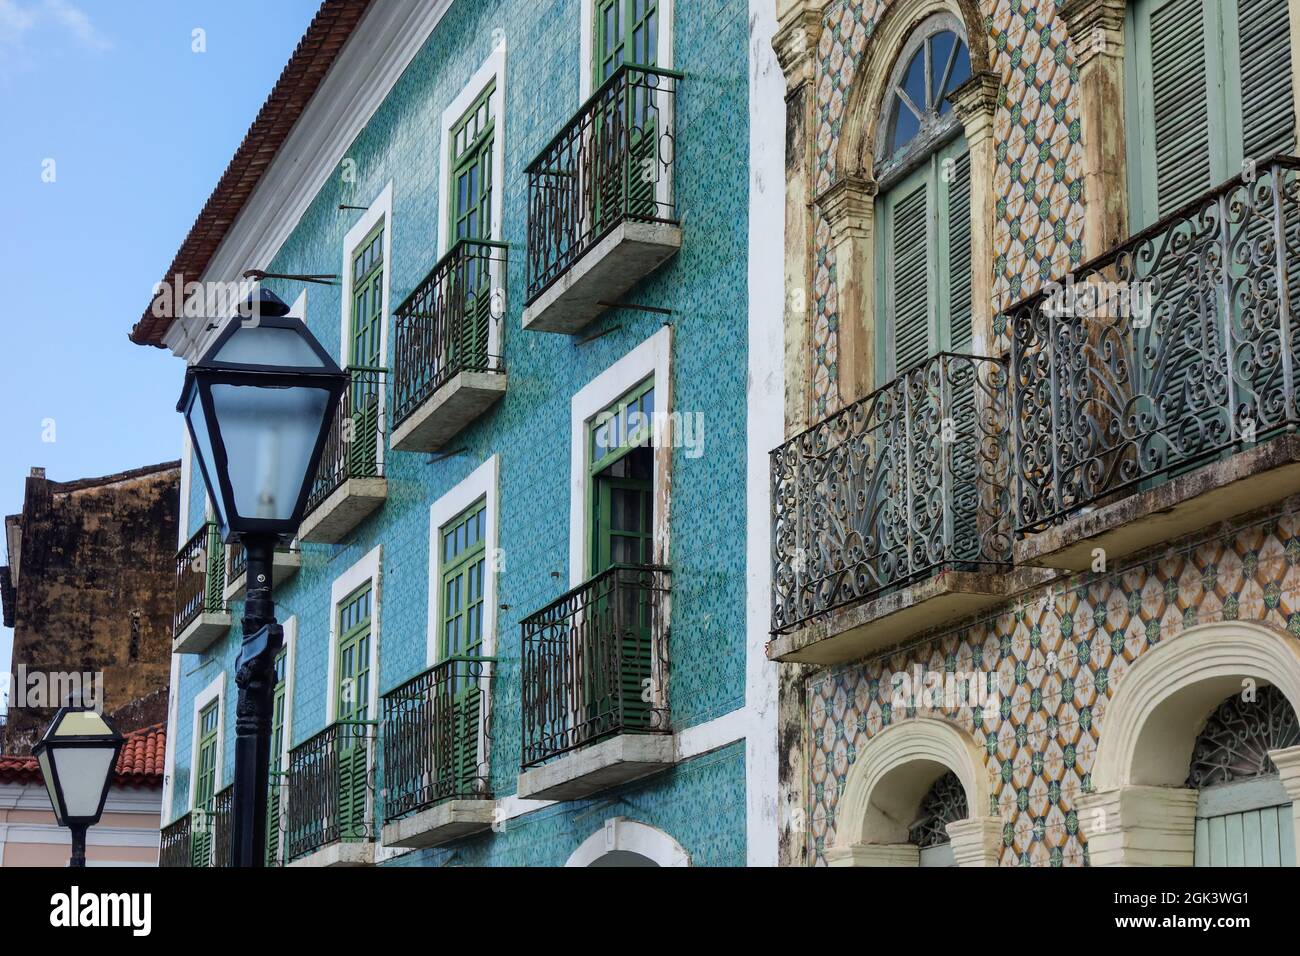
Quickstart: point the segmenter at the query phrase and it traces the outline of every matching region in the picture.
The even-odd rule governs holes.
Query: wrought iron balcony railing
[[[177,553],[173,632],[177,636],[202,613],[215,613],[226,610],[223,596],[224,582],[224,549],[216,522],[206,522]]]
[[[528,167],[527,302],[534,300],[621,221],[677,222],[672,186],[674,163],[674,98],[680,73],[631,64],[622,66],[600,86]]]
[[[505,362],[493,340],[500,330],[492,331],[502,314],[501,294],[508,247],[503,243],[483,240],[460,239],[394,312],[396,342],[393,375],[393,425],[399,425],[442,386],[461,372],[503,373]]]
[[[289,757],[285,814],[287,819],[285,840],[288,860],[296,859],[335,842],[370,842],[375,836],[373,796],[375,791],[375,723],[366,721],[338,721],[291,751]]]
[[[247,552],[241,542],[237,542],[230,545],[228,549],[225,570],[225,584],[227,588],[247,573]],[[289,554],[294,550],[287,546],[280,546],[275,549],[280,554]]]
[[[350,479],[383,477],[383,445],[385,432],[382,403],[383,381],[386,370],[379,368],[350,367],[348,383],[341,398],[339,407],[327,437],[316,479],[308,498],[305,511],[310,513],[326,501],[332,493]]]
[[[232,846],[232,830],[233,786],[228,786],[216,794],[203,806],[197,807],[161,830],[159,864],[163,867],[187,867],[224,868],[230,865]]]
[[[773,580],[772,632],[785,632],[826,612],[947,569],[983,569],[1010,564],[1012,543],[1009,517],[1010,465],[1007,450],[1005,365],[997,359],[940,353],[786,442],[771,453]]]
[[[568,752],[618,734],[670,732],[667,689],[670,571],[667,567],[615,565],[522,620],[522,767],[526,769]]]
[[[383,764],[385,797],[384,817],[385,823],[449,799],[491,799],[489,768],[491,658],[456,657],[440,663],[384,696]]]
[[[1296,391],[1297,362],[1300,358],[1300,160],[1279,156],[1216,188],[1074,272],[1064,281],[1022,301],[1006,313],[1012,337],[1011,381],[1016,448],[1016,525],[1022,534],[1038,531],[1114,496],[1163,480],[1300,423]]]

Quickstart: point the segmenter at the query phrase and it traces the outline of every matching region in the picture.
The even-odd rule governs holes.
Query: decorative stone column
[[[843,847],[832,847],[825,850],[824,857],[828,866],[837,867],[919,867],[919,848],[912,844],[857,844]]]
[[[1085,207],[1084,261],[1099,255],[1128,236],[1128,197],[1126,172],[1124,50],[1125,0],[1068,0],[1060,10],[1066,24],[1070,51],[1079,70],[1079,92],[1081,135],[1084,156],[1083,193]]]
[[[813,218],[810,214],[814,139],[816,51],[824,22],[820,4],[812,0],[778,0],[778,29],[772,41],[786,82],[785,314],[785,401],[786,435],[796,434],[807,426],[812,391],[811,362]]]
[[[1078,802],[1079,824],[1086,836],[1091,866],[1192,866],[1194,861],[1195,813],[1199,793],[1195,790],[1167,787],[1131,785],[1083,795]]]
[[[874,386],[876,328],[875,301],[874,209],[878,185],[871,179],[855,175],[841,178],[816,199],[816,204],[830,225],[836,268],[838,311],[838,382],[841,405],[847,405],[868,394]]]
[[[960,867],[990,867],[998,865],[1003,842],[1003,821],[998,817],[966,818],[946,824],[956,865]]]
[[[948,98],[963,126],[970,159],[971,220],[972,233],[972,352],[977,355],[997,355],[993,335],[994,304],[993,295],[995,192],[993,183],[996,156],[993,132],[1000,82],[996,73],[986,71],[975,74],[950,94]]]
[[[1300,746],[1285,749],[1269,751],[1269,756],[1278,770],[1281,782],[1292,802],[1293,832],[1300,834]],[[1296,840],[1296,859],[1293,864],[1300,867],[1300,840]]]

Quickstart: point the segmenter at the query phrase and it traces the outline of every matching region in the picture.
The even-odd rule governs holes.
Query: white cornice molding
[[[236,282],[247,268],[264,268],[274,257],[353,142],[368,123],[449,7],[452,0],[390,0],[372,5],[354,31],[219,246],[201,280]],[[163,342],[175,355],[191,360],[200,355],[216,332],[178,321],[169,328]]]

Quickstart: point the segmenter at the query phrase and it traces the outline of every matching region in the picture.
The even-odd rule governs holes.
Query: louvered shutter
[[[1292,92],[1291,42],[1287,0],[1238,0],[1238,28],[1241,86],[1241,109],[1244,158],[1259,160],[1279,152],[1292,152],[1295,140],[1295,123]]]
[[[1202,0],[1171,0],[1150,13],[1149,27],[1154,118],[1156,206],[1158,218],[1167,215],[1213,186],[1212,171],[1205,21]]]
[[[930,353],[929,318],[931,310],[930,291],[928,186],[924,182],[894,203],[891,226],[892,240],[888,280],[892,285],[893,351],[895,376],[923,361]]]
[[[972,249],[970,155],[967,151],[953,161],[947,187],[947,224],[948,246],[947,250],[948,286],[947,320],[949,327],[949,351],[964,353],[969,350],[972,340]]]

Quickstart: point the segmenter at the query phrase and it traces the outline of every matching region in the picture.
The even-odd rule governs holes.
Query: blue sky
[[[153,284],[158,282],[320,3],[314,0],[0,0],[0,255],[5,297],[0,347],[0,516],[20,511],[25,477],[32,466],[44,467],[54,481],[96,476],[179,457],[182,423],[174,408],[184,367],[169,353],[128,343],[127,332],[150,301]],[[0,672],[8,672],[12,633],[0,628]],[[196,29],[207,50],[196,53]]]

